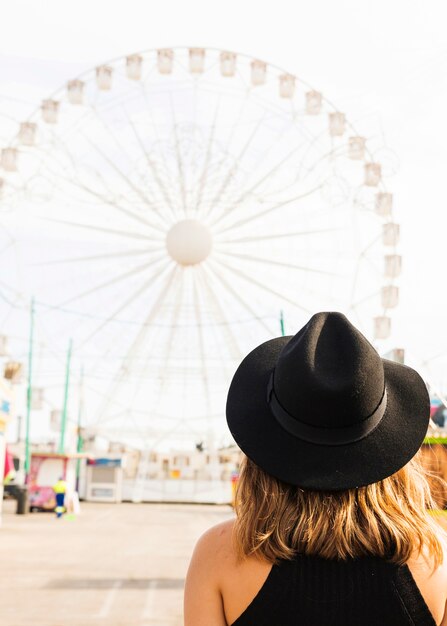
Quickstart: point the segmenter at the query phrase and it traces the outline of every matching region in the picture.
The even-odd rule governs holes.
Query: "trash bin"
[[[17,505],[16,514],[21,514],[21,515],[29,513],[29,497],[28,490],[27,486],[22,486],[17,489]]]

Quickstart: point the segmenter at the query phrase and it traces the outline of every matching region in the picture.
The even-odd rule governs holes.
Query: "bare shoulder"
[[[446,590],[446,596],[447,594],[447,537],[443,534],[439,534],[438,538],[441,544],[443,553],[443,561],[441,565],[434,570],[430,559],[425,555],[423,554],[416,558],[411,558],[408,564],[414,578],[418,581],[428,580],[432,586],[434,582],[441,584],[444,583],[441,588]]]
[[[439,567],[433,570],[433,564],[423,555],[409,560],[408,566],[417,585],[437,624],[447,625],[447,614],[446,610],[447,596],[447,542],[444,534],[440,534],[439,537],[443,550],[444,557],[443,562]]]
[[[193,559],[203,562],[207,562],[210,566],[218,561],[221,566],[223,560],[228,561],[235,561],[235,554],[233,544],[233,531],[235,519],[231,519],[216,525],[207,530],[198,540],[194,552]]]
[[[222,576],[226,576],[228,569],[227,565],[232,557],[232,530],[234,522],[231,520],[215,526],[206,531],[199,539],[194,550],[189,567],[185,583],[184,606],[185,626],[225,626],[227,622],[225,615],[221,585]]]
[[[254,555],[239,559],[233,538],[235,520],[230,520],[212,527],[203,534],[198,541],[191,562],[185,589],[185,610],[190,617],[185,622],[186,626],[202,626],[197,616],[205,615],[203,626],[209,626],[221,623],[210,621],[210,612],[214,605],[216,614],[219,613],[218,619],[223,619],[222,624],[232,624],[242,613],[251,602],[264,583],[272,567],[271,563],[262,560]],[[203,607],[197,607],[194,613],[192,606],[194,597],[200,597],[202,606],[205,596],[209,598],[207,611],[203,614]]]
[[[221,545],[227,547],[232,541],[232,535],[234,526],[236,519],[231,519],[220,523],[208,529],[201,537],[199,541],[201,540],[213,542],[217,545]]]

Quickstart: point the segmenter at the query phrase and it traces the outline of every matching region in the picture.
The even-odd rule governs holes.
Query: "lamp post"
[[[27,400],[26,409],[26,420],[25,443],[25,482],[28,482],[30,467],[30,420],[32,397],[32,375],[33,353],[34,326],[35,306],[34,296],[31,301],[30,314],[30,328],[29,341],[28,364]]]
[[[81,424],[83,409],[83,391],[84,369],[82,365],[81,368],[79,384],[79,402],[78,409],[77,432],[77,451],[78,453],[82,452],[83,443],[83,439],[81,433]],[[76,467],[76,491],[79,492],[80,470],[80,459],[78,457]]]
[[[63,454],[65,449],[65,436],[67,416],[68,398],[69,387],[70,371],[70,367],[72,348],[72,339],[70,339],[67,355],[66,366],[65,381],[64,396],[62,416],[61,423],[61,427],[59,447],[59,454]]]

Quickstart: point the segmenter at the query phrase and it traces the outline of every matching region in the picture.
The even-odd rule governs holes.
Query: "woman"
[[[245,454],[237,496],[236,519],[214,527],[199,539],[189,568],[185,592],[185,626],[378,626],[447,626],[447,566],[443,561],[443,535],[425,511],[431,504],[427,482],[414,457],[423,441],[429,422],[429,399],[424,382],[413,369],[382,359],[363,335],[340,313],[318,313],[293,337],[276,338],[259,346],[242,361],[232,381],[227,400],[227,422],[235,440]]]

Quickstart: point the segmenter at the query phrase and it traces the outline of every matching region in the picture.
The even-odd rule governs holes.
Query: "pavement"
[[[0,529],[1,579],[0,590],[0,626],[181,626],[184,581],[191,553],[199,536],[211,526],[233,516],[230,506],[157,504],[108,504],[82,503],[81,515],[73,519],[65,518],[58,520],[50,513],[35,513],[25,516],[15,515],[15,501],[4,501],[3,523]]]

